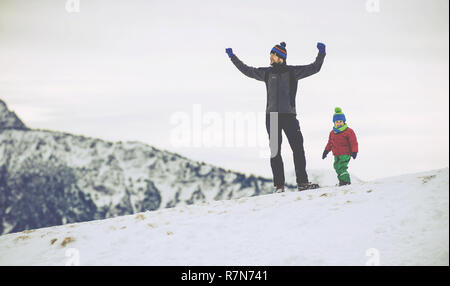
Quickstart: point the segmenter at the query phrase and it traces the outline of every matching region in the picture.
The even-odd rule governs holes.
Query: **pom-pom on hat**
[[[333,122],[340,120],[342,120],[345,124],[346,120],[344,113],[342,113],[342,109],[340,107],[336,107],[335,110],[335,114],[333,116]]]
[[[281,42],[280,45],[276,45],[272,48],[271,53],[276,53],[277,56],[283,58],[285,61],[287,57],[286,44],[285,42]]]

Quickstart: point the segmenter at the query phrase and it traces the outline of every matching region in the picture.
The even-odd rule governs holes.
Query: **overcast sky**
[[[192,158],[235,170],[271,177],[269,160],[260,156],[261,148],[249,147],[176,147],[170,139],[174,128],[171,119],[177,111],[193,115],[194,104],[199,104],[203,113],[216,112],[220,115],[230,112],[265,112],[266,92],[264,83],[246,77],[237,70],[225,53],[225,48],[231,47],[236,55],[248,65],[258,67],[269,66],[269,51],[275,45],[285,40],[288,54],[287,63],[293,65],[310,64],[317,55],[316,42],[321,41],[327,45],[327,54],[321,72],[299,82],[297,97],[297,112],[304,137],[308,169],[332,169],[332,159],[322,160],[321,155],[332,127],[331,119],[335,105],[342,107],[348,123],[356,132],[360,145],[358,159],[350,163],[350,172],[365,180],[449,166],[449,135],[448,130],[449,78],[449,9],[447,0],[380,0],[367,8],[367,0],[281,1],[116,1],[80,0],[79,12],[68,12],[66,0],[41,1],[0,0],[0,97],[29,127],[56,130],[116,141],[136,140]],[[292,154],[285,137],[282,146],[286,172],[293,170]],[[265,130],[262,122],[258,130],[263,135]]]

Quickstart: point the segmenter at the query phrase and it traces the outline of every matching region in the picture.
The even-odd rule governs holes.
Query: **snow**
[[[310,182],[319,184],[321,187],[325,187],[336,186],[339,181],[337,175],[335,171],[330,164],[330,169],[307,169],[308,178]],[[291,184],[295,186],[296,184],[296,178],[295,171],[291,171],[286,173],[286,183]],[[363,183],[363,181],[354,175],[352,173],[350,169],[349,173],[351,178],[351,183]]]
[[[417,174],[411,174],[368,182],[362,182],[343,187],[329,187],[301,192],[290,192],[237,199],[207,202],[195,205],[182,205],[172,208],[101,220],[45,228],[0,236],[0,265],[64,265],[73,263],[83,265],[445,265],[449,266],[449,170],[446,168]]]

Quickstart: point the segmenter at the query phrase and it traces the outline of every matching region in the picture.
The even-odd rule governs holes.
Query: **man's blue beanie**
[[[281,58],[286,59],[287,57],[286,43],[285,42],[281,42],[280,45],[276,45],[272,48],[271,53],[276,53],[277,56]]]

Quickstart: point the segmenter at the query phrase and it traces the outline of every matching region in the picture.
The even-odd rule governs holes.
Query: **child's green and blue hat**
[[[335,122],[339,120],[342,120],[345,124],[346,120],[344,113],[342,113],[342,109],[340,107],[336,107],[335,110],[335,114],[333,116],[333,122]]]

